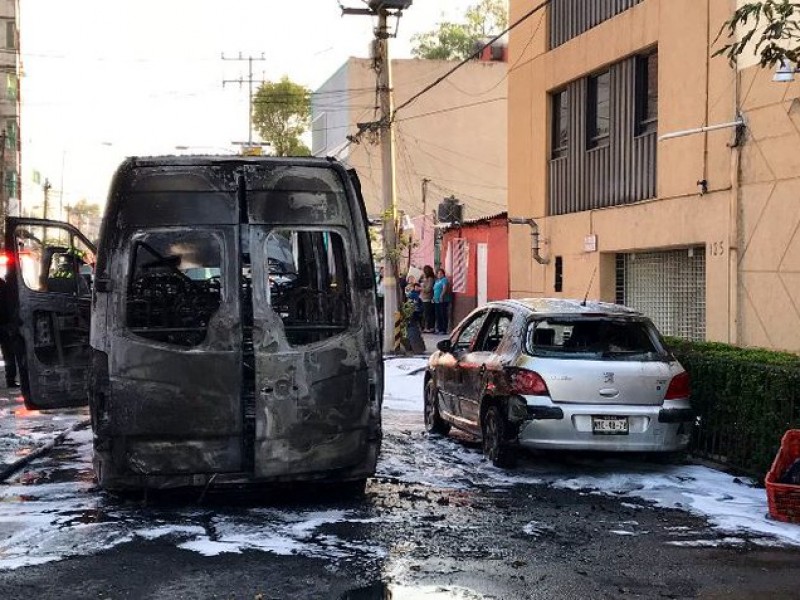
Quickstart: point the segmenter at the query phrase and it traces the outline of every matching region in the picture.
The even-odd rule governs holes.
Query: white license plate
[[[627,435],[629,432],[629,424],[628,417],[600,416],[592,416],[592,424],[593,434],[600,435]]]

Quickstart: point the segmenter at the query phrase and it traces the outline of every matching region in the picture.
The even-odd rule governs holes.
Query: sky
[[[35,170],[52,185],[51,197],[56,205],[70,205],[83,198],[103,204],[114,169],[126,156],[185,153],[222,153],[234,151],[233,142],[248,140],[247,87],[221,82],[247,76],[247,62],[221,59],[252,55],[266,60],[254,62],[254,78],[272,80],[285,76],[314,90],[352,56],[367,57],[374,20],[365,16],[343,16],[336,0],[20,0],[20,27],[22,62],[22,189],[24,210],[42,205],[42,189],[32,179]],[[475,0],[416,0],[402,18],[392,52],[395,57],[410,57],[410,38],[414,33],[432,30],[442,19],[458,20]],[[364,7],[363,0],[341,0],[346,7]]]

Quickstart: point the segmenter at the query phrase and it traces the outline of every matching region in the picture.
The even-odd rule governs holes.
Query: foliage
[[[692,404],[699,417],[699,424],[694,433],[692,451],[696,454],[760,477],[766,474],[780,446],[780,440],[787,429],[800,428],[800,357],[794,354],[751,348],[742,348],[716,343],[694,343],[672,339],[667,341],[674,354],[690,374],[692,382]]]
[[[717,39],[725,35],[729,42],[715,52],[714,56],[725,55],[732,64],[749,48],[757,56],[762,67],[773,67],[783,62],[794,64],[800,63],[800,3],[794,0],[766,0],[745,3],[734,12],[732,17],[723,24]]]
[[[498,34],[507,27],[508,20],[506,0],[479,0],[477,4],[470,7],[465,14],[465,21],[461,23],[441,22],[436,30],[412,36],[412,55],[418,58],[427,59],[452,60],[463,60],[473,55],[478,45],[487,38]]]
[[[310,92],[308,88],[290,81],[285,75],[279,82],[265,82],[259,88],[253,98],[253,124],[262,138],[272,144],[278,156],[310,156],[310,150],[299,138],[309,129],[311,115]]]
[[[81,199],[71,207],[69,209],[70,214],[74,216],[81,221],[87,218],[98,217],[100,214],[100,207],[98,204],[90,203],[85,199]]]

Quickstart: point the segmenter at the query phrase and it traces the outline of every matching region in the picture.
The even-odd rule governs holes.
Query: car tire
[[[425,384],[424,411],[425,430],[430,434],[447,435],[451,428],[450,424],[444,421],[439,412],[438,401],[438,389],[432,379]]]
[[[512,467],[516,462],[516,448],[509,443],[509,434],[510,426],[497,405],[493,405],[488,407],[481,420],[482,446],[484,454],[496,467]]]

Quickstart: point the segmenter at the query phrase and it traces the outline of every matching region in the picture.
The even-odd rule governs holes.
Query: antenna
[[[586,292],[584,299],[581,305],[585,307],[587,304],[588,296],[590,292],[593,282],[597,273],[597,266],[596,266],[593,273],[588,286]]]

